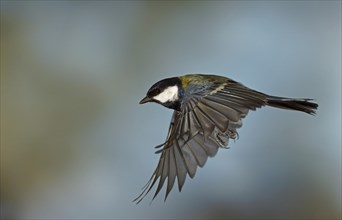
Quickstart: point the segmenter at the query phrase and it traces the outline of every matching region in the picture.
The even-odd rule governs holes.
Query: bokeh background
[[[100,219],[157,218],[273,218],[337,219],[341,217],[341,1],[186,1],[163,2],[151,1],[1,1],[1,218],[61,219],[80,218]],[[315,117],[302,113],[266,108],[250,113],[239,131],[240,140],[230,143],[230,150],[221,149],[215,158],[208,160],[206,166],[198,171],[194,179],[188,179],[181,193],[175,188],[165,203],[161,194],[150,205],[151,195],[138,205],[131,203],[151,175],[159,159],[153,147],[164,141],[172,112],[155,104],[137,105],[151,85],[160,79],[186,73],[213,73],[230,77],[252,88],[272,95],[315,98],[320,106]]]

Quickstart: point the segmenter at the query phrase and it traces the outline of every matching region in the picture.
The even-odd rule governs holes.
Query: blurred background
[[[83,218],[97,219],[160,218],[270,218],[337,219],[341,217],[341,1],[214,1],[161,2],[153,1],[1,1],[1,217],[18,219]],[[151,194],[139,205],[132,203],[154,170],[159,159],[153,147],[165,141],[172,111],[155,104],[137,105],[148,89],[157,80],[186,73],[212,73],[229,77],[257,90],[274,95],[315,99],[320,105],[315,117],[303,113],[267,108],[250,113],[239,131],[240,140],[230,143],[230,150],[221,149],[215,158],[208,160],[204,168],[198,170],[195,179],[188,179],[181,193],[175,188],[164,204],[165,187],[150,206]]]

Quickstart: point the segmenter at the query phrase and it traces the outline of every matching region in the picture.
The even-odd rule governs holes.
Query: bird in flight
[[[140,104],[151,102],[157,103],[174,110],[166,140],[163,144],[157,146],[156,148],[162,148],[155,153],[161,153],[160,159],[156,168],[147,184],[143,187],[142,192],[133,202],[140,203],[158,181],[158,185],[152,200],[157,196],[167,179],[165,200],[172,189],[177,178],[179,192],[181,190],[188,174],[192,179],[195,175],[197,167],[203,167],[206,162],[208,157],[214,157],[219,148],[228,148],[228,139],[237,139],[238,135],[237,129],[242,126],[242,118],[245,118],[248,112],[264,106],[268,106],[285,109],[300,111],[313,115],[315,114],[318,105],[310,99],[287,98],[268,95],[249,88],[240,83],[226,77],[214,75],[196,74],[191,74],[182,76],[164,79],[156,83],[148,90],[147,94],[140,102]]]

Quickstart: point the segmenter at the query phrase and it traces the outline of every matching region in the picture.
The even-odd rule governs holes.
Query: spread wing
[[[156,183],[159,180],[157,188],[153,198],[155,198],[167,180],[167,187],[165,196],[165,200],[172,189],[177,178],[179,192],[181,190],[188,174],[192,179],[195,175],[197,167],[203,167],[209,157],[215,156],[220,146],[226,148],[229,138],[234,139],[239,135],[236,130],[242,126],[241,118],[245,117],[249,110],[253,110],[266,104],[266,95],[253,90],[249,89],[241,84],[233,81],[228,81],[219,85],[211,85],[210,93],[199,92],[193,93],[187,95],[188,99],[183,100],[181,111],[174,111],[171,122],[166,142],[156,147],[164,147],[155,153],[161,152],[161,156],[158,165],[147,184],[144,187],[142,192],[134,201],[138,203],[144,198]]]

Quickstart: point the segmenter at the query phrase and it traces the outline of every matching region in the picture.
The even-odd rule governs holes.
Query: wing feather
[[[203,167],[205,164],[207,160],[208,156],[207,152],[205,147],[203,147],[199,144],[193,139],[192,138],[191,145],[187,144],[189,148],[193,154],[196,160],[197,164],[201,167]]]
[[[204,115],[212,121],[214,125],[215,125],[223,132],[227,129],[228,125],[228,118],[218,110],[216,109],[218,108],[214,108],[204,101],[206,99],[203,99],[203,101],[199,103],[198,102],[198,107]]]
[[[173,187],[177,174],[176,161],[174,154],[174,151],[171,147],[169,150],[168,148],[169,154],[169,170],[168,181],[167,188],[164,201],[166,199],[171,191]]]
[[[207,97],[205,97],[204,99],[203,97],[202,103],[206,105],[206,106],[210,106],[210,108],[216,110],[214,111],[218,112],[225,117],[226,121],[227,124],[229,120],[235,122],[241,119],[241,115],[240,111],[235,109],[232,107],[213,101]]]
[[[181,154],[180,151],[179,146],[174,146],[176,147],[173,147],[175,158],[176,167],[177,173],[177,177],[179,190],[180,192],[185,182],[185,180],[187,172],[186,163],[185,165],[184,159]]]
[[[249,109],[243,106],[242,106],[235,102],[230,100],[227,100],[227,98],[224,98],[220,96],[216,95],[217,96],[209,96],[205,97],[205,101],[206,100],[212,101],[211,102],[216,104],[220,104],[225,107],[228,107],[235,110],[239,112],[242,117],[246,116],[249,110]]]
[[[201,126],[205,137],[210,136],[213,131],[215,127],[214,123],[205,115],[201,109],[197,108],[195,108],[192,112],[193,117],[199,122]]]
[[[166,179],[169,175],[168,162],[169,155],[169,151],[166,151],[162,154],[164,154],[164,158],[162,160],[162,166],[160,170],[161,171],[159,175],[161,177],[159,177],[160,179],[158,184],[157,189],[153,197],[154,198],[155,198],[161,189]]]
[[[197,135],[191,140],[195,141],[190,143],[195,144],[197,144],[204,149],[208,157],[214,157],[216,154],[218,150],[218,145],[213,145],[211,141],[209,141],[207,137],[205,140],[206,141],[203,141],[203,137],[200,137],[203,135]]]
[[[197,167],[197,163],[196,159],[191,150],[188,144],[183,147],[182,151],[186,165],[188,169],[188,173],[191,178],[193,178],[195,175]]]

